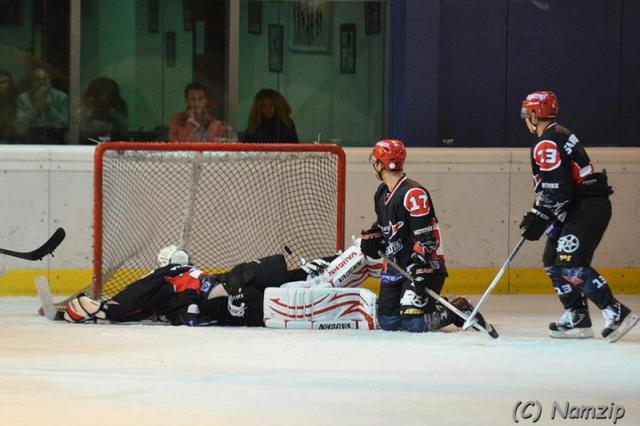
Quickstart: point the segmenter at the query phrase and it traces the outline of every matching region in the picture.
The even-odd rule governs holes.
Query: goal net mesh
[[[155,267],[157,253],[164,246],[175,244],[185,248],[195,266],[212,273],[221,272],[239,263],[278,253],[285,254],[289,268],[299,267],[301,257],[308,259],[334,254],[343,244],[344,154],[340,147],[317,145],[171,144],[111,143],[100,146],[96,152],[94,231],[94,295],[110,297]],[[286,253],[285,245],[293,254]]]

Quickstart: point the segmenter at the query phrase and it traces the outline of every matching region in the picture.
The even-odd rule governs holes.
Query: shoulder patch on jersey
[[[427,194],[425,190],[419,187],[415,187],[408,190],[405,195],[403,202],[404,206],[410,214],[410,215],[415,217],[424,216],[430,213],[430,202]]]
[[[535,145],[533,152],[533,158],[541,171],[551,171],[557,169],[561,163],[561,156],[556,143],[550,140],[542,140]]]

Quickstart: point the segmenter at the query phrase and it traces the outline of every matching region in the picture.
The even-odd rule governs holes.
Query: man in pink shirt
[[[228,124],[210,115],[208,111],[208,99],[206,87],[198,83],[191,83],[186,86],[185,90],[186,110],[177,114],[170,119],[169,126],[169,140],[176,142],[237,142],[237,136],[233,128]]]

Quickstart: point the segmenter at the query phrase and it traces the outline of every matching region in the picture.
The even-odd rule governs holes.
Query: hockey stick
[[[59,310],[57,305],[54,303],[52,294],[49,285],[48,281],[46,276],[37,276],[36,279],[36,286],[37,290],[42,306],[43,314],[50,320],[54,321],[63,319],[63,313]]]
[[[502,266],[493,280],[485,291],[478,303],[476,305],[469,317],[465,322],[463,326],[463,330],[468,329],[471,325],[471,321],[477,313],[480,307],[500,280],[506,269],[513,259],[525,241],[525,237],[521,237],[509,256]]]
[[[469,321],[468,317],[453,305],[437,293],[427,287],[425,288],[427,294],[449,309],[455,314],[466,321]],[[381,251],[377,253],[390,265],[398,272],[413,283],[414,281],[412,276],[390,259]],[[487,328],[483,327],[474,319],[471,325],[478,330],[485,332],[493,339],[497,339],[499,336],[497,332],[493,326],[487,322]]]
[[[49,254],[53,255],[53,252],[65,238],[66,234],[63,228],[58,228],[48,240],[40,247],[35,250],[28,252],[19,252],[0,248],[0,254],[4,254],[10,256],[19,258],[31,261],[40,260],[45,256]]]

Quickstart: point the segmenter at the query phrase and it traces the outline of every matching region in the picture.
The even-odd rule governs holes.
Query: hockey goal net
[[[184,247],[197,267],[210,272],[221,272],[239,263],[283,252],[290,268],[298,266],[300,257],[308,259],[331,255],[343,247],[344,221],[345,161],[344,151],[336,145],[301,145],[147,143],[114,142],[99,145],[96,150],[94,175],[94,247],[93,292],[95,296],[110,297],[155,267],[158,250],[172,243]]]

